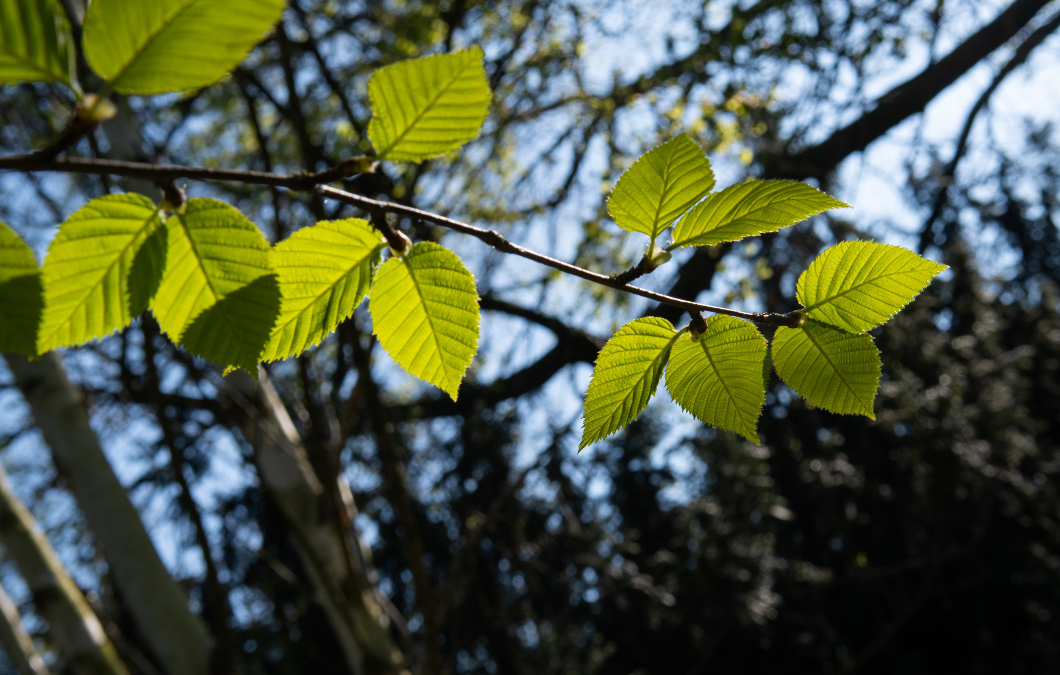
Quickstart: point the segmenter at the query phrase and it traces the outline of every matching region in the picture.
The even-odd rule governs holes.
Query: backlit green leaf
[[[277,273],[282,297],[280,315],[264,354],[264,360],[277,360],[296,355],[317,344],[353,313],[370,288],[374,270],[386,241],[365,220],[349,219],[341,221],[325,221],[296,232],[273,248],[270,255],[272,269]]]
[[[115,91],[128,94],[154,94],[200,88],[212,84],[234,69],[279,20],[286,0],[93,0],[87,7],[84,24],[84,48],[86,57],[93,70],[108,81]]]
[[[650,317],[633,320],[624,326],[609,339],[599,354],[586,396],[583,418],[583,435],[580,450],[626,427],[644,410],[655,392],[669,356],[672,345],[682,333],[674,331],[673,326],[666,319]]]
[[[773,365],[782,380],[809,402],[831,412],[845,414],[861,414],[875,420],[873,406],[881,370],[881,361],[872,337],[865,333],[848,333],[814,321],[809,321],[799,328],[778,327],[772,343]]]
[[[0,0],[0,85],[39,81],[72,84],[73,44],[70,28],[64,11],[57,0]]]
[[[477,46],[468,50],[399,62],[376,71],[369,82],[369,96],[374,116],[369,125],[368,135],[379,157],[396,161],[419,161],[444,154],[456,149],[477,136],[487,113],[491,94],[482,63],[483,53]]]
[[[666,386],[675,402],[698,419],[717,428],[732,431],[755,443],[759,443],[756,427],[765,399],[765,384],[763,368],[767,353],[766,340],[752,323],[732,317],[719,315],[708,318],[708,330],[700,336],[679,339],[672,349],[666,373]]]
[[[768,232],[774,232],[829,209],[849,206],[803,183],[783,180],[767,180],[737,184],[710,196],[698,205],[676,225],[673,236],[674,242],[670,247],[714,245]]]
[[[21,238],[5,224],[0,221],[0,352],[16,352],[35,357],[38,327],[42,305],[40,275],[33,252]]]
[[[713,188],[714,178],[709,161],[697,144],[685,133],[641,156],[620,178],[608,202],[609,213],[618,225],[627,231],[642,233],[655,239],[679,217]]]
[[[872,242],[855,241],[841,243],[824,251],[799,278],[797,296],[804,307],[803,313],[810,318],[852,332],[867,330],[883,324],[914,298],[947,266],[928,260],[906,249]]]
[[[166,239],[158,207],[141,194],[107,195],[91,201],[68,218],[51,244],[42,269],[44,307],[37,347],[41,353],[62,346],[78,345],[126,326],[146,308],[160,281],[166,254]]]
[[[373,330],[383,347],[398,364],[411,374],[446,391],[453,400],[457,399],[460,382],[477,349],[479,333],[479,308],[475,280],[456,254],[434,243],[424,242],[413,245],[405,257],[392,256],[380,269],[373,287],[369,307],[373,323]]]
[[[258,229],[235,208],[214,199],[189,199],[184,214],[170,217],[167,222],[168,242],[165,271],[159,289],[149,304],[161,327],[173,341],[194,354],[218,363],[242,368],[256,378],[258,363],[279,312],[280,300],[278,282],[269,265],[269,247]]]

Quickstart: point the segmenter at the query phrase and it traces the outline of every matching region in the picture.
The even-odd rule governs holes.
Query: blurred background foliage
[[[855,206],[743,244],[683,252],[643,283],[676,296],[780,312],[794,309],[794,280],[824,246],[855,236],[915,247],[953,268],[877,334],[885,366],[874,422],[810,408],[774,377],[760,426],[761,448],[693,422],[662,395],[629,430],[578,455],[580,401],[597,349],[615,328],[644,313],[685,321],[671,310],[555,275],[415,221],[400,224],[418,239],[440,240],[463,255],[477,276],[485,313],[482,349],[456,404],[405,376],[374,343],[364,307],[316,350],[267,369],[319,476],[351,486],[356,518],[330,517],[359,536],[391,632],[413,673],[968,672],[1055,672],[1060,665],[1060,219],[1060,137],[1057,133],[1058,3],[1017,0],[782,0],[689,2],[582,0],[340,2],[336,0],[292,0],[281,25],[232,76],[201,92],[121,100],[121,114],[75,148],[78,154],[275,171],[317,171],[368,149],[366,81],[374,69],[401,59],[479,44],[496,97],[482,137],[457,154],[416,165],[388,164],[345,187],[497,228],[512,240],[605,273],[620,272],[638,259],[643,245],[607,219],[606,195],[623,170],[645,149],[688,131],[712,157],[721,188],[750,176],[806,179]],[[277,507],[260,487],[240,405],[211,366],[178,351],[146,316],[120,334],[63,355],[68,377],[84,392],[95,429],[165,561],[209,624],[231,629],[221,672],[348,673]],[[108,568],[10,377],[5,375],[0,420],[4,466],[108,629],[130,650],[148,652],[109,580]],[[155,188],[90,177],[0,174],[0,215],[43,254],[57,224],[87,200],[112,190]],[[277,189],[191,182],[189,196],[214,196],[240,207],[274,242],[318,220],[354,215],[339,204]],[[73,101],[56,86],[22,85],[0,89],[0,149],[10,154],[41,146],[62,130]],[[66,667],[15,569],[5,562],[0,576],[55,671]],[[143,653],[132,669],[152,673],[161,666]]]

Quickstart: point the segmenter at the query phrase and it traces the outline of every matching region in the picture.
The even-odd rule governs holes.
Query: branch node
[[[381,208],[369,208],[368,211],[372,225],[384,235],[393,253],[403,258],[412,245],[411,240],[402,232],[392,227],[386,220],[386,212]]]
[[[173,180],[165,180],[157,183],[163,194],[163,200],[160,206],[166,210],[180,214],[184,212],[184,208],[186,201],[185,191],[178,186]]]
[[[690,310],[689,312],[690,320],[690,333],[693,338],[698,338],[707,331],[707,322],[699,311],[695,310]]]

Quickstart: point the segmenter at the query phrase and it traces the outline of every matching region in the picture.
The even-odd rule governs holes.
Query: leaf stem
[[[582,279],[614,289],[685,310],[727,315],[765,325],[786,326],[793,324],[790,315],[747,312],[688,301],[634,286],[620,279],[602,275],[525,248],[511,242],[495,230],[487,230],[410,206],[376,200],[324,185],[350,176],[359,169],[370,171],[374,168],[366,158],[351,158],[319,173],[278,174],[266,172],[155,164],[105,159],[69,157],[48,157],[33,153],[0,158],[0,171],[36,172],[41,171],[122,176],[162,182],[183,178],[198,180],[233,182],[281,187],[297,191],[312,191],[370,212],[392,213],[417,219],[477,238],[498,251],[519,256]],[[387,237],[389,244],[398,251],[405,250],[405,245],[395,246],[401,234],[390,228],[396,240]],[[375,225],[386,236],[377,219],[373,219]]]

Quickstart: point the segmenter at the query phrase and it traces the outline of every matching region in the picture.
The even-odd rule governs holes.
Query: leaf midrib
[[[277,335],[293,323],[295,323],[307,310],[311,308],[322,298],[329,293],[333,291],[338,284],[349,276],[354,270],[362,265],[371,258],[374,254],[382,249],[385,245],[379,245],[369,250],[367,254],[356,263],[344,270],[329,284],[317,295],[312,297],[312,300],[304,305],[302,309],[292,316],[292,318],[285,323],[273,329],[273,334]]]
[[[409,260],[414,252],[410,248],[408,257],[401,259],[401,263],[405,265],[424,312],[428,324],[430,328],[430,338],[434,343],[438,354],[443,376],[447,384],[450,384],[450,379],[443,354],[443,351],[429,310],[427,306],[427,300],[423,293]],[[452,398],[456,401],[456,395]]]
[[[214,303],[200,314],[204,313],[211,308],[220,304],[224,297],[219,295],[212,282],[211,278],[204,265],[204,259],[200,254],[190,230],[186,224],[186,214],[177,217],[189,242],[190,247],[206,282],[207,287],[214,298]],[[230,320],[227,313],[222,308],[219,312],[230,333],[238,344],[241,352],[248,353],[239,333]],[[182,341],[187,328],[197,317],[189,317],[188,321],[182,329],[180,337]],[[255,279],[245,285],[257,280]]]
[[[461,66],[452,79],[441,88],[438,92],[420,112],[414,117],[412,121],[385,149],[381,150],[378,154],[380,158],[386,158],[387,154],[397,146],[405,137],[422,119],[433,107],[438,101],[460,78],[469,66],[473,64],[473,59]]]
[[[738,403],[736,399],[733,395],[726,381],[711,354],[709,349],[706,344],[706,334],[699,340],[700,346],[707,358],[719,381],[720,381],[742,424],[746,425],[746,421]]]
[[[606,419],[611,420],[617,412],[621,410],[623,404],[629,400],[639,385],[646,380],[648,376],[673,346],[674,342],[685,332],[685,328],[680,331],[676,331],[672,336],[668,338],[667,342],[650,361],[649,365],[637,378],[634,382],[633,386],[628,388],[625,395],[620,400],[616,410],[608,415]]]
[[[844,376],[842,372],[822,346],[814,337],[810,331],[803,328],[805,334],[832,368],[840,380],[847,388],[858,402],[864,403],[861,398]],[[868,408],[871,410],[871,406]]]
[[[165,20],[159,25],[158,29],[149,35],[140,48],[134,50],[132,55],[121,68],[117,75],[108,81],[112,86],[118,83],[122,77],[126,74],[131,66],[136,63],[139,59],[150,47],[158,37],[162,33],[184,13],[194,5],[198,4],[199,0],[189,0],[189,2],[178,9],[172,16]]]
[[[837,299],[857,290],[864,286],[874,283],[880,280],[896,276],[908,274],[912,274],[917,270],[900,270],[894,272],[883,274],[861,282],[850,288],[821,300],[808,307],[803,308],[803,312],[808,312],[833,302]]]
[[[789,197],[784,199],[768,202],[762,206],[748,210],[737,215],[732,215],[738,212],[739,208],[744,200],[741,199],[720,218],[718,224],[713,227],[701,231],[680,241],[673,242],[672,246],[677,247],[692,244],[698,239],[712,233],[716,232],[724,227],[731,226],[741,220],[777,204],[795,199],[794,197]],[[714,195],[707,196],[707,203],[716,196],[719,197],[724,193],[718,193]],[[727,221],[723,218],[730,218]],[[711,220],[708,220],[708,226]]]
[[[31,67],[28,69],[41,74],[47,76],[47,79],[37,81],[52,82],[63,82],[66,80],[62,77],[66,73],[57,73],[46,70],[36,63],[11,52],[3,52],[13,56],[15,60],[19,63],[29,64]]]

